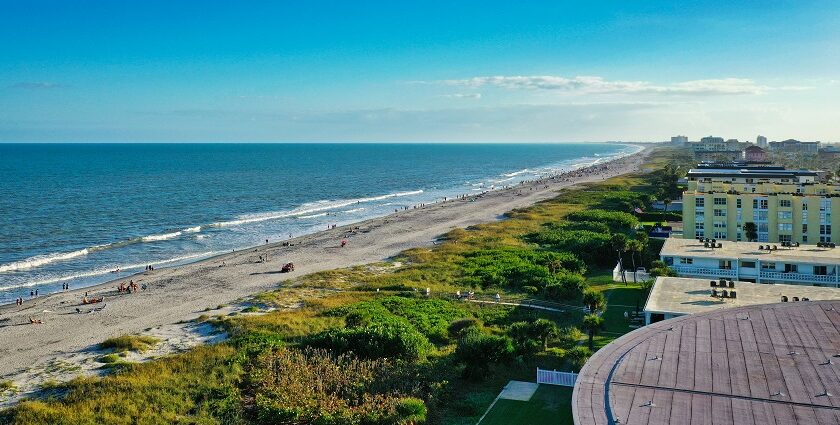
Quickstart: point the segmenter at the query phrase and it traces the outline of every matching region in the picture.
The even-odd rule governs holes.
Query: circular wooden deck
[[[678,317],[638,329],[614,341],[594,354],[578,376],[572,400],[573,419],[577,425],[648,424],[771,424],[840,424],[840,301],[812,301],[751,306]]]

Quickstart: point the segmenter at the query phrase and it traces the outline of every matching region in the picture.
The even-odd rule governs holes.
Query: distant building
[[[820,142],[803,142],[793,139],[789,139],[779,142],[769,142],[769,148],[772,152],[784,154],[796,154],[815,155],[818,153],[820,146]]]
[[[743,159],[743,145],[735,139],[731,139],[725,142],[722,137],[710,136],[702,138],[699,142],[691,144],[695,160],[699,162],[737,161]]]
[[[766,149],[768,146],[767,138],[764,136],[759,135],[756,139],[756,143],[759,147],[764,148]]]
[[[678,276],[705,279],[718,279],[722,278],[740,281],[769,284],[805,285],[835,287],[840,287],[840,248],[829,248],[812,245],[803,245],[789,248],[776,245],[776,249],[761,249],[767,246],[760,243],[723,241],[711,248],[706,243],[691,239],[667,238],[660,252],[661,260],[675,271]]]
[[[794,242],[814,244],[820,242],[840,242],[840,213],[832,214],[832,210],[840,212],[840,183],[818,183],[817,172],[806,170],[789,170],[775,166],[764,166],[713,164],[705,165],[688,171],[688,188],[683,194],[683,236],[689,239],[703,237],[734,241],[747,241],[744,224],[753,222],[757,229],[757,242]]]
[[[671,137],[671,143],[672,145],[683,146],[687,144],[688,144],[688,137],[686,136],[678,135],[680,136],[675,136]]]
[[[818,150],[818,156],[823,159],[840,159],[840,148],[836,145],[828,145]]]
[[[768,161],[768,156],[764,149],[756,145],[752,145],[747,147],[744,151],[744,159],[749,162],[764,162]]]

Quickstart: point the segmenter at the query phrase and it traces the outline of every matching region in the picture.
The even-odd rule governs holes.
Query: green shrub
[[[96,360],[101,363],[110,364],[115,363],[121,360],[121,357],[115,353],[111,353],[100,357]]]
[[[492,286],[518,288],[528,286],[542,288],[552,281],[555,274],[563,271],[582,273],[586,270],[584,263],[572,254],[521,248],[481,250],[468,254],[462,264],[464,269],[465,283],[485,289]]]
[[[464,373],[465,377],[472,378],[481,378],[491,364],[507,362],[511,360],[515,350],[511,339],[507,337],[501,336],[484,334],[478,328],[470,328],[463,332],[455,352],[456,359],[465,365]]]
[[[523,286],[522,288],[523,292],[524,292],[529,295],[535,295],[539,293],[539,288],[538,288],[534,286]]]
[[[464,330],[475,327],[480,327],[481,323],[478,319],[474,318],[464,318],[453,321],[448,328],[448,333],[451,338],[458,338]]]
[[[604,266],[609,265],[614,261],[613,252],[609,233],[586,230],[567,230],[561,227],[554,226],[544,228],[537,232],[525,235],[525,240],[538,244],[544,248],[562,252],[572,252],[587,264]]]
[[[585,278],[582,275],[573,273],[563,273],[556,276],[552,283],[546,286],[544,292],[546,298],[557,301],[567,301],[576,299],[581,296],[587,285]]]
[[[566,351],[565,359],[569,362],[576,371],[579,371],[585,364],[589,358],[592,354],[591,350],[584,346],[576,346]]]
[[[574,212],[566,216],[566,220],[577,222],[597,222],[605,224],[614,232],[626,232],[635,229],[639,224],[637,218],[633,215],[627,212],[613,211],[598,209],[591,209],[589,210]]]
[[[414,360],[425,358],[431,348],[431,344],[425,336],[409,325],[397,322],[390,323],[379,323],[371,326],[351,328],[334,328],[314,335],[306,339],[306,344],[312,347],[330,349],[340,353],[353,353],[358,356],[369,359],[384,358],[396,358]]]

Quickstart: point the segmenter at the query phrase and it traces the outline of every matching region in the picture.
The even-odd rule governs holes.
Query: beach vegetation
[[[131,351],[140,352],[144,352],[148,350],[158,343],[159,339],[151,336],[143,335],[125,335],[117,337],[109,338],[99,344],[102,349],[109,349],[118,352]]]
[[[643,301],[645,283],[613,283],[612,270],[618,260],[667,273],[667,267],[654,262],[660,242],[642,241],[640,224],[632,212],[673,189],[671,177],[652,179],[648,173],[621,176],[559,192],[557,197],[507,213],[505,220],[450,231],[433,246],[406,250],[385,263],[330,270],[303,276],[283,283],[280,289],[254,297],[267,307],[265,314],[228,316],[212,321],[230,336],[225,343],[199,347],[144,363],[122,364],[107,376],[79,378],[64,384],[61,397],[25,401],[0,413],[0,422],[21,424],[132,423],[190,423],[213,424],[277,423],[362,424],[474,424],[510,379],[533,381],[535,368],[579,371],[593,351],[632,329],[624,315],[630,304]],[[102,346],[117,352],[146,350],[158,341],[138,342],[136,335],[108,339]],[[674,151],[659,148],[652,156],[647,167],[658,170],[673,161]],[[529,308],[529,302],[564,303],[557,311]],[[474,291],[477,300],[454,296],[458,292]],[[624,250],[630,240],[641,243],[630,251]],[[584,305],[601,315],[583,315]],[[505,303],[492,302],[497,292]]]

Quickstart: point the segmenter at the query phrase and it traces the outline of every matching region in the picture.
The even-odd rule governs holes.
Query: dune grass
[[[159,339],[151,336],[137,335],[124,335],[107,339],[100,344],[100,348],[113,350],[115,352],[133,351],[142,353],[151,348],[159,342]]]

